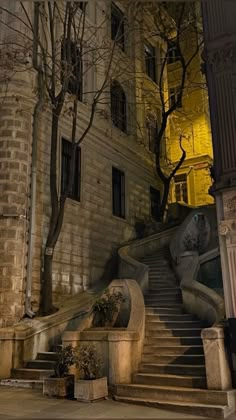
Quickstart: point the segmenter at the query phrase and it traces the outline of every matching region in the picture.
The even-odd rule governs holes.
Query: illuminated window
[[[181,108],[182,106],[182,97],[180,101],[180,87],[178,86],[169,89],[169,103],[170,107],[176,105],[177,108]]]
[[[175,42],[173,41],[169,41],[168,44],[167,59],[167,63],[169,64],[174,63],[180,60],[180,58],[179,54],[178,49]]]
[[[180,174],[182,175],[177,175],[174,177],[175,185],[175,191],[176,201],[179,202],[183,202],[188,203],[188,198],[187,179],[187,175],[185,174]]]

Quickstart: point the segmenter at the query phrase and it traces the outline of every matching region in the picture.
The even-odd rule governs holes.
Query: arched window
[[[116,81],[114,81],[111,86],[111,115],[112,121],[115,126],[121,130],[125,132],[127,131],[127,127],[126,108],[126,96],[124,91],[120,84]]]

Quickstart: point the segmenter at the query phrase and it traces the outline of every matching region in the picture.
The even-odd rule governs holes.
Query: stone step
[[[171,364],[192,365],[202,365],[205,363],[205,359],[204,355],[198,354],[154,354],[144,353],[142,357],[142,363],[149,363],[166,364],[170,365]]]
[[[146,304],[145,306],[146,308],[150,308],[156,310],[158,310],[164,308],[164,309],[168,308],[172,310],[177,309],[181,309],[183,312],[184,305],[183,307],[183,302],[173,303],[172,301],[170,305],[162,302],[163,303],[157,304]]]
[[[147,329],[145,333],[146,337],[150,337],[153,339],[157,337],[189,337],[187,336],[196,337],[200,337],[202,329],[203,328],[185,329],[187,328],[169,329],[165,328],[161,329],[157,329],[153,328],[155,329]]]
[[[160,409],[179,412],[213,418],[219,418],[223,419],[235,411],[232,410],[234,409],[227,406],[215,405],[194,403],[176,402],[168,401],[167,404],[166,400],[146,398],[138,398],[121,396],[115,395],[114,397],[116,401],[127,403],[151,406],[151,407],[155,407]]]
[[[157,355],[167,355],[165,354],[172,355],[170,354],[177,355],[183,354],[192,355],[203,355],[204,353],[203,346],[201,345],[185,345],[167,346],[153,345],[147,344],[145,341],[144,347],[143,354],[152,354],[156,356]]]
[[[177,328],[186,329],[190,329],[203,328],[202,323],[201,321],[195,321],[191,320],[187,321],[174,321],[176,320],[166,321],[152,320],[148,319],[147,321],[146,319],[146,328],[150,330],[169,329],[179,329]]]
[[[39,352],[37,355],[36,360],[45,360],[56,361],[57,357],[57,356],[56,352]]]
[[[23,379],[4,379],[0,380],[0,385],[5,386],[15,387],[19,388],[36,389],[42,390],[43,388],[43,380],[39,380]]]
[[[177,288],[178,286],[179,285],[175,282],[168,282],[165,280],[162,282],[156,280],[150,282],[151,281],[149,280],[149,289],[148,293],[152,293],[153,290],[159,290],[163,288],[171,289],[172,288]]]
[[[171,297],[169,298],[176,297],[180,297],[181,295],[181,290],[177,288],[170,288],[167,290],[159,290],[161,289],[154,291],[150,292],[145,295],[144,294],[144,299],[149,298],[162,298]]]
[[[141,363],[139,371],[141,373],[155,373],[170,374],[187,376],[191,375],[196,376],[204,376],[206,375],[205,368],[205,364],[201,365],[197,365],[181,364],[176,362],[175,364],[171,364],[167,365],[166,364],[150,363]]]
[[[159,399],[165,401],[187,402],[204,404],[229,405],[229,395],[227,391],[217,391],[205,389],[192,388],[163,386],[148,385],[136,384],[123,384],[121,385],[116,385],[116,395],[123,396],[128,396],[136,398],[144,398]]]
[[[206,376],[189,376],[165,374],[145,373],[138,373],[134,375],[133,380],[134,383],[137,383],[149,385],[173,386],[184,387],[189,387],[206,388]]]
[[[169,286],[164,285],[159,287],[155,286],[155,288],[149,288],[147,295],[150,294],[150,295],[154,294],[163,293],[167,293],[174,292],[172,293],[179,291],[177,292],[181,292],[181,290],[177,285],[173,285]]]
[[[183,305],[179,305],[179,307],[155,307],[147,306],[145,307],[145,311],[146,315],[168,315],[166,316],[173,314],[184,314],[184,310]]]
[[[158,337],[154,338],[151,336],[149,337],[145,337],[145,345],[162,346],[169,346],[188,345],[202,345],[202,342],[201,337]]]
[[[12,369],[11,372],[11,377],[14,379],[27,379],[40,380],[44,378],[44,377],[48,377],[52,375],[53,375],[54,371],[52,370],[38,369],[20,368],[18,369]]]
[[[182,314],[176,313],[163,314],[151,313],[146,313],[146,320],[149,321],[161,321],[166,322],[171,321],[169,322],[176,321],[183,321],[181,322],[190,321],[195,321],[196,319],[197,318],[193,315],[189,314],[185,314],[181,313]]]
[[[49,360],[43,360],[38,359],[34,360],[28,360],[25,367],[31,369],[38,369],[49,370],[53,369],[53,367],[55,363],[55,361]]]
[[[175,304],[180,304],[182,303],[182,299],[181,296],[177,297],[175,296],[161,297],[155,297],[147,296],[149,297],[145,297],[144,302],[145,300],[145,304],[150,305],[157,306],[160,304],[164,304],[168,306],[172,306],[172,304],[177,303]]]

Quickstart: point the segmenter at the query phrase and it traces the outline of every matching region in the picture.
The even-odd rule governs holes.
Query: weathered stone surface
[[[82,380],[76,379],[75,381],[74,398],[75,398],[79,401],[87,401],[87,402],[107,397],[108,395],[107,377],[103,377],[98,379],[90,380]]]

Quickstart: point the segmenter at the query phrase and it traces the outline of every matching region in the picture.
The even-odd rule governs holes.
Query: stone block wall
[[[4,326],[12,324],[15,319],[20,319],[23,315],[23,296],[25,272],[27,253],[27,235],[29,195],[29,183],[31,136],[31,115],[29,110],[20,113],[19,108],[15,100],[10,98],[6,98],[0,112],[0,236],[1,240],[0,247],[0,326]],[[30,108],[28,103],[26,109]]]

